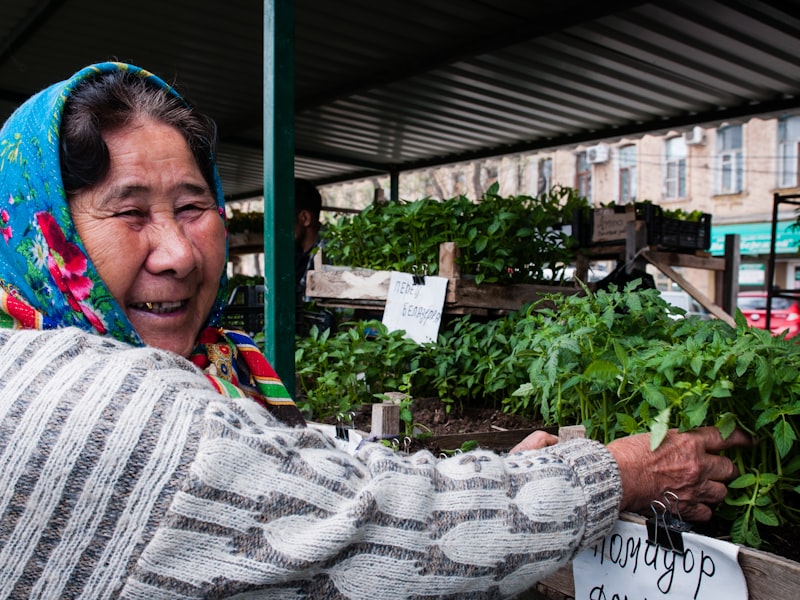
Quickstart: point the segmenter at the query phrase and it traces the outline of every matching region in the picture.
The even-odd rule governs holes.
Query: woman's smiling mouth
[[[154,314],[169,314],[177,311],[183,308],[188,304],[188,300],[183,300],[181,301],[159,302],[152,302],[136,303],[131,305],[132,309],[148,312]]]

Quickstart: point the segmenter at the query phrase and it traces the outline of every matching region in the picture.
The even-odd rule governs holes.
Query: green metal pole
[[[264,150],[263,154],[264,176],[265,334],[265,347],[266,355],[290,392],[294,397],[295,379],[294,356],[295,344],[294,253],[294,0],[264,0],[264,68],[263,77],[264,99],[263,124]]]

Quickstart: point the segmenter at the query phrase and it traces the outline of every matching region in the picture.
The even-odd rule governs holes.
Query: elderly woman
[[[439,461],[426,452],[405,457],[379,445],[366,445],[353,456],[339,451],[322,433],[306,427],[278,378],[247,337],[217,327],[226,262],[224,210],[214,160],[214,128],[159,78],[130,65],[104,63],[87,68],[34,96],[14,113],[0,132],[0,284],[2,308],[0,343],[0,596],[184,598],[222,597],[248,593],[269,598],[403,598],[412,596],[505,597],[516,595],[607,533],[621,509],[640,509],[668,489],[681,495],[685,514],[708,519],[711,505],[721,500],[735,467],[715,452],[747,441],[738,431],[725,442],[714,429],[671,435],[657,452],[648,451],[649,436],[635,436],[604,446],[584,439],[561,445],[535,435],[506,457],[479,451]]]

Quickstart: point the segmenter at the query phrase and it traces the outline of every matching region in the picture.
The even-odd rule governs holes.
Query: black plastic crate
[[[223,327],[230,329],[237,329],[253,335],[264,330],[264,285],[251,285],[249,286],[237,286],[232,292],[228,302],[223,308],[220,320]]]
[[[220,319],[222,326],[228,329],[239,330],[243,331],[252,336],[264,330],[264,307],[249,308],[243,307],[228,307],[224,308]]]
[[[644,204],[645,220],[647,224],[648,236],[648,244],[657,245],[669,248],[688,250],[709,250],[711,242],[711,214],[703,213],[698,221],[691,221],[666,217],[662,207],[650,204]]]

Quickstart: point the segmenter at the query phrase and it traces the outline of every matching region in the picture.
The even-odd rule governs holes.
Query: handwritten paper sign
[[[680,555],[665,548],[648,543],[646,526],[618,520],[611,533],[592,549],[585,550],[577,555],[573,563],[575,590],[575,600],[656,600],[663,599],[686,600],[748,600],[746,580],[737,560],[738,549],[736,545],[691,533],[683,533],[684,554]]]
[[[404,330],[409,338],[419,343],[435,341],[438,336],[446,290],[447,278],[427,276],[421,277],[421,283],[416,283],[412,274],[392,272],[382,322],[390,331]]]
[[[618,212],[613,208],[599,208],[594,210],[593,217],[593,221],[592,242],[598,242],[625,240],[627,233],[627,225],[636,219],[636,215],[633,205],[623,212]]]

